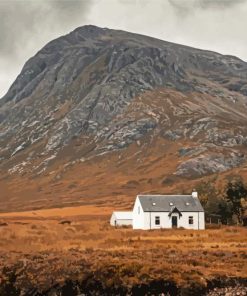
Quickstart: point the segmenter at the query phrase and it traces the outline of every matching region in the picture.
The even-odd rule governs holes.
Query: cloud
[[[7,89],[14,80],[26,60],[36,53],[39,49],[52,39],[53,39],[72,30],[77,26],[87,23],[87,16],[90,11],[90,7],[94,4],[94,0],[19,0],[1,0],[0,3],[0,97],[6,93]]]
[[[24,63],[49,41],[67,33],[79,26],[90,24],[148,35],[161,39],[204,49],[214,50],[222,53],[235,55],[247,61],[247,42],[245,30],[247,26],[247,0],[0,0],[0,97],[3,96],[20,71]]]
[[[244,4],[245,0],[197,0],[199,1],[194,1],[196,2],[196,6],[200,7],[204,9],[204,8],[209,9],[223,9],[221,8],[227,9],[237,5]]]
[[[198,10],[203,10],[205,9],[210,10],[214,10],[229,9],[235,6],[239,5],[244,4],[245,0],[167,0],[170,4],[175,10],[179,15],[186,16],[197,11]]]
[[[0,47],[0,53],[1,57],[16,54],[20,51],[24,50],[25,46],[30,43],[36,43],[38,39],[41,41],[46,40],[48,36],[52,35],[53,30],[59,31],[59,28],[65,28],[78,19],[82,20],[85,18],[90,6],[93,2],[89,0],[85,1],[72,0],[66,1],[61,0],[59,1],[38,0],[15,1],[11,0],[7,1],[0,1],[0,34],[1,38]]]

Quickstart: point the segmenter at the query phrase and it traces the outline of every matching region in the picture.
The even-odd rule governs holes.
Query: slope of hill
[[[236,57],[196,49],[126,32],[90,26],[83,26],[68,34],[50,42],[25,64],[21,72],[7,93],[0,101],[0,184],[1,188],[0,207],[1,211],[35,208],[82,203],[119,203],[123,206],[127,206],[137,192],[166,192],[190,190],[195,182],[201,177],[235,172],[244,175],[246,170],[247,118],[247,64]]]

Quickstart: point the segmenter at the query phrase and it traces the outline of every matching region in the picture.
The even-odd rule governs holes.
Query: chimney
[[[192,197],[194,198],[198,198],[198,194],[196,190],[194,188],[192,192]]]

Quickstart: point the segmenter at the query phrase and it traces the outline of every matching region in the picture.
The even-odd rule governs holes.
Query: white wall
[[[178,227],[183,227],[187,229],[194,229],[196,230],[201,229],[205,229],[204,214],[204,212],[182,212],[182,216],[178,221]],[[189,216],[193,216],[193,225],[190,225],[189,222]]]
[[[199,212],[199,229],[200,229],[204,230],[205,228],[205,213],[203,212]]]
[[[172,219],[173,218],[169,217],[169,212],[145,212],[144,215],[144,222],[141,228],[141,222],[139,225],[139,229],[147,229],[172,228]],[[182,212],[182,215],[179,219],[179,215],[176,213],[172,214],[172,216],[177,216],[178,226],[178,228],[181,227],[188,229],[205,229],[204,214],[203,212]],[[155,225],[155,216],[159,216],[160,218],[160,225]],[[189,223],[189,216],[193,216],[193,223],[191,226]],[[134,216],[133,225],[133,229],[135,224],[136,225],[138,224],[134,221],[136,216]]]
[[[132,225],[133,221],[132,219],[117,219],[116,215],[114,214],[116,213],[113,213],[110,220],[110,225],[115,226],[121,226],[128,225]],[[115,223],[116,220],[116,225]]]
[[[138,197],[137,197],[134,205],[133,212],[133,229],[144,229],[144,213],[140,202]]]
[[[115,215],[115,213],[113,213],[110,219],[110,225],[115,226],[115,222],[117,219]]]

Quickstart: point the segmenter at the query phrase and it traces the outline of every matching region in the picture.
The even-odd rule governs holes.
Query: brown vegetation
[[[216,229],[209,229],[204,231],[174,230],[146,231],[135,231],[130,228],[112,228],[109,224],[111,208],[100,208],[80,207],[80,215],[77,208],[73,215],[73,208],[68,209],[69,215],[66,215],[66,209],[54,210],[45,210],[38,212],[12,214],[12,216],[2,215],[0,219],[8,225],[0,228],[0,271],[3,283],[9,270],[15,270],[16,276],[15,285],[25,291],[29,290],[34,287],[42,291],[57,284],[62,285],[67,279],[80,281],[93,275],[93,279],[105,284],[109,287],[118,285],[127,287],[151,282],[155,280],[164,280],[175,282],[178,287],[184,287],[194,285],[206,286],[209,280],[220,277],[247,278],[247,229],[242,227],[224,227]],[[61,224],[60,221],[70,221],[70,224]]]

